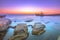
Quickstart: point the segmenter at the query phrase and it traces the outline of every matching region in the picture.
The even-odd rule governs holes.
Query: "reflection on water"
[[[28,25],[34,25],[35,22],[41,22],[46,25],[46,29],[45,27],[46,32],[41,35],[36,35],[38,36],[30,34],[32,33],[32,27],[30,26],[28,26],[29,38],[28,36],[27,40],[57,40],[58,36],[60,36],[60,16],[46,16],[42,17],[33,15],[28,15],[26,16],[22,15],[24,16],[17,15],[19,16],[15,15],[11,16],[13,15],[11,15],[9,15],[5,18],[8,18],[12,20],[11,26],[14,26],[18,24],[19,23],[26,23]],[[7,33],[5,37],[4,36],[4,40],[6,40],[11,36],[13,35],[14,29],[10,28],[9,28]],[[33,21],[31,22],[24,22],[26,18],[27,19],[28,18],[33,19]],[[12,18],[11,19],[11,17],[12,17]],[[16,21],[16,22],[15,23],[15,21]]]

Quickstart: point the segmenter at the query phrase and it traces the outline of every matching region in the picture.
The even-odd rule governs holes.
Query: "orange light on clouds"
[[[23,9],[22,7],[20,11],[24,13],[32,13],[39,12],[41,11],[37,8],[28,7],[24,7]]]
[[[16,8],[12,8],[8,9],[9,8],[5,9],[2,9],[2,12],[5,13],[13,13],[13,14],[15,13],[20,14],[22,13],[25,14],[23,13],[28,14],[33,14],[41,11],[40,10],[39,8],[29,7],[24,7],[18,8],[20,7]]]
[[[60,10],[56,9],[50,9],[44,8],[46,9],[42,8],[30,7],[18,7],[14,8],[4,8],[0,9],[0,13],[4,13],[13,14],[31,14],[40,13],[41,11],[45,14],[51,14],[54,13],[52,14],[56,13],[60,13]]]

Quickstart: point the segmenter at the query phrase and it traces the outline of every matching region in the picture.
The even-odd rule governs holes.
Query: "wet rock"
[[[1,19],[0,17],[0,40],[3,40],[3,38],[5,35],[9,26],[11,22],[11,20],[7,19]]]
[[[32,34],[34,35],[38,35],[46,31],[44,30],[45,26],[45,25],[41,23],[37,22],[39,23],[35,23],[33,27]]]
[[[5,18],[7,16],[5,15],[0,15],[0,18]]]
[[[14,31],[14,36],[11,36],[13,37],[8,39],[10,40],[26,40],[26,39],[28,36],[28,29],[26,24],[25,23],[21,23],[21,24],[16,25],[16,27]]]
[[[7,31],[6,30],[4,31],[0,31],[0,40],[3,40],[3,38],[5,35]]]
[[[60,40],[60,36],[59,36],[57,40]]]
[[[16,25],[15,31],[13,32],[18,33],[22,30],[24,30],[27,34],[28,30],[27,25],[25,23],[21,23],[21,24]]]
[[[11,23],[11,20],[7,19],[0,19],[0,31],[3,31],[7,29]]]
[[[32,22],[33,20],[34,19],[29,19],[29,18],[24,21],[26,22]]]
[[[24,31],[22,32],[19,34],[19,33],[16,35],[12,36],[9,40],[26,40],[28,36],[28,33],[25,33]]]

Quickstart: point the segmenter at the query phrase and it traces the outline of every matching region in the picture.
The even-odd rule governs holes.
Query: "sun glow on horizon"
[[[60,11],[55,9],[54,10],[52,9],[43,8],[37,7],[26,6],[28,7],[23,6],[25,7],[16,7],[12,8],[14,7],[10,8],[2,8],[0,12],[0,13],[4,13],[13,14],[31,14],[40,13],[41,11],[45,14],[49,14],[56,13],[60,13]]]
[[[27,6],[22,6],[21,8],[21,6],[14,8],[13,7],[13,11],[21,12],[26,13],[33,12],[31,13],[43,11],[42,8],[34,6],[29,6],[31,5]]]
[[[23,9],[22,7],[20,11],[25,13],[29,13],[32,12],[30,13],[40,12],[40,9],[32,7],[24,7]]]

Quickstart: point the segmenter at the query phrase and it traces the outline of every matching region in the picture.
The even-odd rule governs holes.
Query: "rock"
[[[26,39],[28,36],[28,29],[26,24],[25,23],[21,23],[21,24],[16,25],[16,27],[14,31],[14,35],[11,39],[10,37],[9,40],[26,40]]]
[[[32,34],[34,35],[38,35],[44,32],[45,30],[44,31],[45,25],[44,24],[37,22],[39,23],[35,23],[33,27]]]
[[[59,36],[57,40],[60,40],[60,36]]]
[[[25,22],[32,22],[34,20],[32,19],[26,19]]]
[[[0,40],[3,40],[3,38],[5,35],[9,26],[11,22],[9,19],[4,19],[0,18]]]
[[[5,18],[7,16],[5,15],[0,15],[0,18]]]
[[[7,29],[11,23],[11,20],[7,19],[0,19],[0,31],[3,31]]]
[[[0,31],[0,40],[3,40],[3,36],[4,37],[6,33],[6,29],[5,31]]]
[[[19,35],[19,33],[16,35],[12,36],[9,40],[26,40],[26,39],[28,36],[28,34],[23,32],[24,33],[20,33]]]
[[[22,30],[24,30],[27,34],[28,30],[27,25],[25,23],[21,23],[21,24],[16,25],[15,31],[13,32],[18,33]]]

